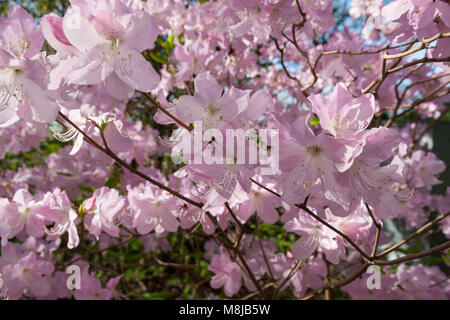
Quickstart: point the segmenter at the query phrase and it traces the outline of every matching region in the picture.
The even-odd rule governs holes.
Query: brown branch
[[[275,279],[272,271],[265,251],[264,248],[261,237],[260,237],[258,225],[257,218],[256,219],[256,226],[255,226],[258,239],[258,243],[261,251],[267,268],[272,281]]]
[[[308,55],[305,51],[301,49],[297,41],[296,36],[296,31],[297,25],[294,24],[292,27],[292,40],[290,39],[285,35],[286,38],[294,45],[297,50],[303,57],[304,58],[309,69],[314,78],[312,82],[301,89],[304,93],[305,92],[310,88],[317,82],[318,78],[315,69],[311,63],[311,62]]]
[[[382,228],[380,223],[378,223],[378,222],[372,212],[372,211],[367,203],[365,201],[365,205],[373,222],[376,227],[377,231],[376,232],[375,239],[371,254],[371,258],[374,258],[376,254],[379,243],[381,232]]]
[[[443,220],[450,215],[450,212],[447,213],[439,216],[424,225],[418,229],[412,234],[410,235],[406,238],[391,246],[382,252],[376,255],[376,258],[381,258],[385,256],[391,252],[397,249],[410,241],[426,231],[436,224]]]
[[[280,198],[281,198],[281,195],[274,191],[270,189],[258,182],[252,178],[250,180],[257,185],[263,189],[267,191]]]
[[[307,207],[306,203],[302,204],[295,204],[295,206],[301,209],[320,222],[335,232],[343,238],[353,247],[365,258],[369,261],[370,264],[386,265],[395,264],[400,262],[407,261],[415,259],[432,254],[432,253],[450,247],[450,241],[433,248],[417,254],[390,261],[377,260],[374,258],[379,258],[394,250],[431,227],[434,224],[440,221],[450,214],[450,213],[439,217],[434,220],[421,228],[414,234],[403,240],[397,244],[378,255],[374,256],[370,256],[365,253],[355,242],[346,235],[331,225],[315,214]],[[279,194],[262,185],[258,183],[252,179],[252,183],[253,182],[262,187],[266,190],[279,197],[281,197]],[[308,197],[304,200],[306,202]]]
[[[419,40],[415,39],[406,43],[394,46],[392,46],[388,45],[382,48],[374,50],[364,50],[356,52],[345,50],[338,50],[328,51],[322,52],[323,55],[342,54],[351,55],[355,55],[378,54],[382,52],[387,50],[394,49],[413,44],[417,42]]]
[[[450,107],[447,107],[441,114],[441,115],[429,123],[425,129],[416,137],[413,137],[413,140],[411,144],[411,147],[414,147],[417,143],[417,142],[421,140],[423,136],[437,124],[449,111],[450,109]]]
[[[392,68],[386,71],[389,74],[396,72],[420,63],[439,62],[445,62],[450,61],[450,57],[436,58],[429,58],[425,57],[425,58],[420,59],[407,63],[403,64],[403,65]]]
[[[340,281],[335,281],[328,284],[318,289],[313,291],[313,292],[302,298],[299,300],[308,300],[325,290],[330,289],[338,288],[350,283],[359,278],[367,269],[369,265],[369,263],[368,262],[364,262],[358,270],[354,273],[348,277]]]
[[[376,94],[379,88],[384,80],[387,76],[386,65],[386,58],[385,60],[383,56],[382,59],[382,69],[381,74],[378,78],[374,80],[365,88],[361,91],[362,95],[368,93],[376,84],[377,86],[373,93]],[[403,57],[399,57],[392,67],[396,67],[401,61]],[[413,45],[413,43],[409,45],[406,51],[410,49]]]
[[[208,211],[207,210],[206,214],[211,221],[212,221],[216,228],[222,236],[226,247],[234,251],[235,253],[239,258],[243,266],[244,270],[250,278],[250,279],[255,285],[258,290],[263,297],[266,297],[265,292],[263,288],[257,280],[247,263],[242,253],[239,249],[239,248],[234,246],[231,241],[227,236],[224,231],[219,224],[216,218]]]
[[[143,95],[155,106],[165,114],[177,123],[177,124],[186,129],[189,131],[193,131],[191,127],[180,120],[164,108],[159,102],[155,100],[152,96],[145,92],[142,92]]]
[[[293,276],[299,269],[303,264],[305,260],[299,260],[291,270],[288,275],[281,283],[277,288],[275,291],[274,296],[274,298],[277,297],[279,292]]]
[[[442,84],[432,91],[422,99],[418,99],[415,101],[410,105],[408,105],[400,106],[401,109],[407,108],[407,110],[396,116],[395,120],[396,119],[401,116],[403,116],[415,109],[415,107],[425,102],[428,102],[438,98],[446,95],[450,92],[450,88],[442,92],[438,93],[436,92],[438,92],[446,86],[449,82],[449,81],[443,84]],[[386,125],[392,125],[392,121],[388,121]]]
[[[312,217],[339,235],[344,239],[353,247],[365,258],[369,260],[373,259],[368,255],[349,237],[331,225],[320,217],[313,213],[306,205],[302,204],[295,204],[295,206],[301,209],[311,216]]]
[[[239,227],[239,234],[237,239],[233,246],[233,247],[238,248],[241,240],[245,231],[245,225],[242,224],[234,213],[230,206],[228,202],[226,200],[225,205],[226,207],[233,219]]]
[[[444,243],[427,250],[414,254],[409,255],[396,259],[388,261],[380,260],[373,260],[373,264],[378,265],[392,265],[425,257],[432,254],[436,252],[442,251],[447,249],[450,248],[450,241],[448,241]]]
[[[302,85],[299,79],[298,78],[293,76],[287,69],[287,68],[285,64],[285,57],[284,59],[286,46],[285,44],[283,48],[280,47],[280,46],[276,38],[275,38],[271,36],[271,38],[274,42],[277,49],[280,53],[280,63],[284,71],[284,72],[288,78],[296,82],[298,87],[301,89],[302,87]]]
[[[190,204],[195,206],[199,208],[203,208],[203,203],[195,201],[182,195],[178,192],[155,180],[149,177],[140,171],[136,169],[121,159],[108,148],[106,146],[105,148],[101,146],[86,133],[82,130],[66,116],[63,113],[59,112],[58,115],[83,135],[87,142],[88,142],[97,149],[110,157],[114,160],[121,166],[125,168],[147,181],[166,191]]]

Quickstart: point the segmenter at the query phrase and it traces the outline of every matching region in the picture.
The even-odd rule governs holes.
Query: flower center
[[[116,38],[114,39],[112,39],[111,42],[111,47],[114,51],[114,49],[118,49],[120,45],[120,41],[121,43],[120,39]]]
[[[2,46],[4,49],[12,54],[17,58],[24,54],[29,50],[31,46],[30,41],[26,36],[17,34],[13,35],[12,40],[6,42],[6,45]]]
[[[210,117],[215,117],[219,111],[219,109],[217,107],[210,105],[207,108],[207,112]]]
[[[320,146],[311,146],[307,148],[307,150],[312,156],[316,158],[320,156],[322,152],[322,150]]]

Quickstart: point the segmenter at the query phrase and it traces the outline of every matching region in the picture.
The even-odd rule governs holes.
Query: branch
[[[110,157],[114,160],[121,166],[125,168],[147,181],[166,191],[190,204],[195,206],[199,208],[203,208],[203,203],[195,201],[182,195],[176,191],[155,180],[136,169],[121,159],[115,154],[105,145],[105,148],[101,146],[86,133],[82,130],[66,116],[63,113],[59,112],[58,115],[83,135],[87,142],[89,143],[97,149]]]
[[[219,232],[222,236],[225,242],[226,247],[234,251],[239,258],[241,262],[246,273],[247,273],[251,280],[255,285],[262,296],[265,297],[265,292],[263,288],[259,283],[252,272],[239,248],[234,246],[227,236],[224,231],[219,224],[216,218],[208,211],[207,210],[206,214],[208,217],[219,231]]]
[[[414,232],[414,233],[410,235],[406,238],[391,246],[382,252],[377,255],[376,254],[376,258],[381,258],[400,247],[408,242],[426,231],[436,224],[443,220],[450,215],[450,212],[447,213],[439,216],[434,219],[421,227]]]
[[[367,269],[369,265],[369,263],[368,262],[364,262],[358,270],[347,278],[344,279],[340,281],[334,281],[318,289],[313,291],[313,292],[302,298],[299,300],[308,300],[312,298],[316,295],[325,290],[330,289],[338,288],[352,282],[361,276]]]
[[[365,205],[370,215],[373,222],[377,229],[375,237],[375,239],[371,254],[371,258],[373,258],[375,257],[379,242],[382,228],[380,223],[378,223],[369,206],[365,201]]]
[[[155,100],[152,96],[145,92],[142,92],[142,93],[147,99],[151,101],[151,103],[155,106],[165,114],[177,123],[177,124],[186,129],[189,131],[192,131],[192,128],[188,125],[183,122],[173,115],[162,106],[159,102]]]
[[[311,211],[305,204],[295,204],[295,206],[301,209],[318,221],[332,230],[339,235],[344,239],[353,247],[365,258],[369,260],[373,259],[363,251],[352,239],[345,234],[340,231],[318,216]]]
[[[339,50],[327,51],[321,53],[324,55],[340,54],[355,55],[377,54],[387,50],[394,49],[413,44],[417,42],[419,40],[415,39],[406,43],[394,46],[392,46],[388,45],[382,48],[374,50],[364,50],[356,52],[351,51],[347,50]]]
[[[414,254],[409,255],[396,259],[388,261],[380,260],[375,260],[374,259],[373,264],[378,265],[391,265],[398,264],[404,262],[421,258],[432,254],[436,252],[442,251],[447,249],[450,248],[450,241],[448,241],[444,243],[427,250]]]
[[[300,81],[297,77],[295,77],[288,71],[286,66],[285,63],[284,58],[286,46],[285,44],[283,48],[280,47],[280,46],[276,38],[275,38],[271,36],[271,38],[274,42],[278,51],[280,52],[280,62],[286,76],[290,79],[295,81],[300,89],[302,88],[302,85]]]

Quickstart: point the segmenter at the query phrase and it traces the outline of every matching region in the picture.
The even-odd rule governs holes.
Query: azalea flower
[[[14,6],[9,11],[8,18],[3,21],[4,26],[0,30],[0,127],[8,126],[23,118],[30,123],[41,123],[48,124],[55,119],[59,108],[43,84],[47,75],[39,54],[43,43],[43,37],[39,27],[35,25],[33,18],[20,7]]]
[[[308,259],[314,251],[318,249],[326,255],[328,261],[334,264],[338,263],[340,258],[345,256],[345,252],[342,240],[338,234],[325,226],[317,220],[302,211],[300,211],[297,217],[287,223],[285,226],[286,231],[295,233],[301,236],[299,240],[296,241],[293,247],[292,252],[296,259]]]
[[[300,117],[290,128],[290,132],[286,139],[280,138],[280,166],[286,176],[283,188],[283,200],[290,204],[303,202],[306,197],[311,191],[315,184],[320,180],[325,195],[328,199],[337,200],[344,202],[348,201],[345,193],[345,189],[339,180],[339,172],[343,172],[351,166],[355,149],[353,146],[346,145],[341,141],[322,133],[316,136],[308,125],[309,117]]]
[[[114,296],[114,290],[118,283],[122,277],[122,275],[113,278],[108,281],[105,288],[103,288],[99,279],[94,276],[94,274],[89,274],[89,266],[90,265],[86,264],[81,271],[80,288],[79,290],[74,290],[73,295],[76,300],[111,300]]]
[[[146,234],[153,230],[159,233],[166,231],[175,232],[178,228],[179,222],[176,218],[177,203],[172,195],[166,191],[161,190],[147,182],[145,184],[141,184],[137,187],[128,189],[128,200],[130,207],[135,212],[134,225],[140,234]]]
[[[329,133],[338,138],[350,139],[355,138],[365,130],[371,122],[375,109],[375,100],[372,94],[366,94],[355,99],[342,83],[338,83],[330,94],[326,96],[318,95],[313,95],[308,98],[312,104],[312,111],[319,117],[321,127]]]
[[[67,247],[70,249],[77,247],[79,243],[78,233],[76,227],[78,216],[71,206],[71,202],[65,192],[58,189],[56,189],[52,192],[46,193],[40,205],[38,210],[46,220],[48,220],[54,223],[53,227],[49,229],[46,229],[47,234],[54,236],[59,236],[68,231],[68,240]]]
[[[61,65],[52,71],[54,80],[63,78],[69,83],[79,85],[97,85],[105,81],[108,92],[114,97],[120,99],[129,98],[135,90],[147,92],[156,87],[159,82],[159,76],[148,61],[139,53],[145,50],[153,48],[158,32],[158,28],[154,19],[147,13],[143,11],[137,11],[120,1],[114,0],[88,1],[77,1],[73,0],[62,21],[62,30],[64,34],[61,33],[61,22],[53,16],[47,17],[47,36],[56,46],[67,54],[74,54],[63,61]]]
[[[26,189],[19,189],[14,195],[12,201],[5,199],[0,199],[0,235],[2,239],[2,246],[6,245],[7,241],[17,235],[25,228],[28,235],[39,238],[44,234],[44,218],[39,211],[39,203]]]
[[[40,258],[34,252],[30,252],[19,258],[16,263],[6,265],[1,269],[4,282],[5,290],[9,298],[14,299],[18,299],[25,293],[33,297],[40,298],[44,298],[50,293],[51,287],[50,279],[49,277],[53,271],[54,267],[52,263]]]
[[[125,199],[119,195],[118,191],[114,189],[110,189],[106,187],[101,188],[96,190],[91,198],[87,199],[83,202],[83,207],[86,213],[84,220],[85,225],[90,234],[94,235],[98,241],[101,232],[104,231],[114,237],[119,237],[119,228],[118,224],[120,215],[125,206]]]

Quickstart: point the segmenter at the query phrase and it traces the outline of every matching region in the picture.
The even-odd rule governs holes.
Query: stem
[[[450,212],[447,213],[439,216],[434,219],[421,227],[414,232],[414,233],[410,235],[406,238],[393,245],[387,249],[377,255],[376,254],[376,258],[381,258],[400,247],[408,242],[426,231],[436,224],[443,220],[450,215]]]
[[[381,233],[381,228],[382,230],[381,224],[377,222],[368,204],[365,201],[365,205],[373,221],[373,222],[377,229],[376,233],[375,238],[374,244],[372,249],[371,256],[372,258],[375,257],[379,242]]]
[[[365,258],[369,260],[373,259],[363,251],[352,239],[337,229],[321,218],[313,213],[305,204],[295,204],[295,206],[301,209],[327,227],[332,230],[343,238],[352,246]]]
[[[147,99],[151,101],[153,105],[154,105],[165,114],[177,123],[177,124],[186,129],[189,131],[192,131],[192,128],[180,120],[168,111],[158,102],[150,95],[148,93],[142,92],[142,93]]]
[[[87,134],[82,130],[67,117],[67,116],[60,112],[57,114],[72,126],[83,135],[83,136],[89,143],[100,151],[114,159],[118,164],[147,181],[166,191],[190,204],[195,206],[199,208],[203,208],[203,203],[195,201],[182,195],[176,191],[155,180],[136,169],[121,159],[115,154],[105,145],[105,148],[101,146]]]

